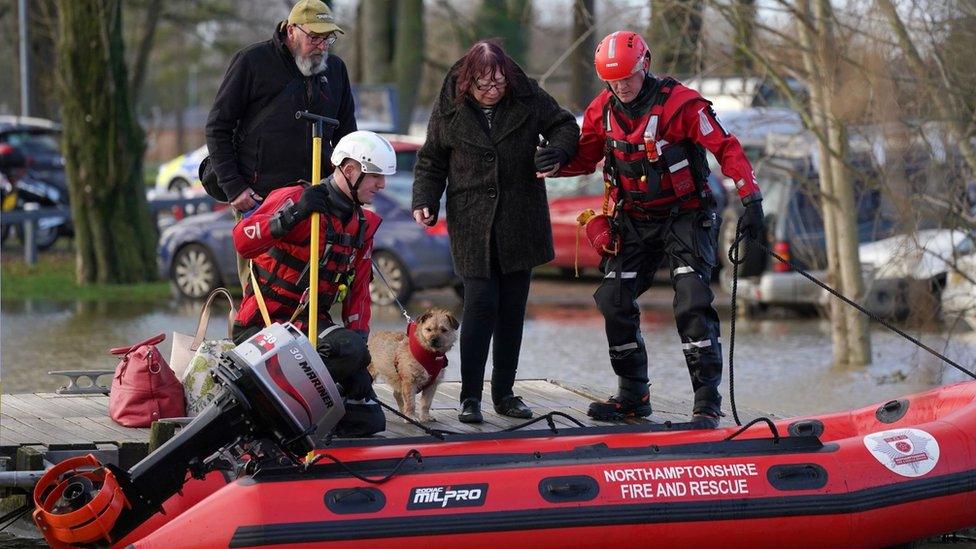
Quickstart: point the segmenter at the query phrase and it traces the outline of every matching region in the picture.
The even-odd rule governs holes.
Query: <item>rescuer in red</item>
[[[734,181],[745,210],[742,225],[752,239],[763,231],[762,197],[750,164],[737,139],[724,128],[706,98],[670,77],[658,77],[650,73],[650,53],[644,40],[635,32],[619,31],[605,37],[595,51],[595,68],[607,87],[591,102],[584,114],[578,152],[558,173],[558,177],[592,173],[603,158],[608,209],[615,245],[601,247],[605,278],[593,296],[605,320],[611,363],[620,383],[617,395],[589,407],[589,415],[599,420],[613,420],[650,415],[647,354],[640,330],[637,297],[647,290],[660,263],[667,259],[674,293],[674,313],[694,391],[693,420],[703,427],[717,428],[722,400],[718,390],[722,373],[719,321],[709,284],[716,258],[720,219],[707,183],[708,167],[704,150],[711,151],[721,165],[723,173]]]

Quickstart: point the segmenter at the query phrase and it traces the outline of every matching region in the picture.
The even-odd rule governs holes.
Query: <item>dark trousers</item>
[[[481,400],[485,370],[489,346],[494,336],[492,359],[493,367],[491,383],[492,398],[494,403],[498,403],[506,396],[512,395],[521,344],[525,312],[531,277],[531,269],[503,274],[494,263],[489,278],[464,277],[464,303],[462,317],[460,340],[461,373],[462,381],[460,396],[461,401],[470,398]]]
[[[715,265],[719,218],[710,211],[696,211],[677,214],[670,218],[645,221],[623,219],[621,224],[622,244],[619,255],[604,261],[605,278],[593,296],[604,317],[612,368],[618,377],[619,397],[626,400],[639,400],[648,394],[648,357],[640,330],[640,310],[636,299],[648,289],[661,262],[667,259],[674,296],[673,306],[677,328],[695,396],[694,410],[719,413],[721,400],[718,390],[722,375],[719,318],[712,304],[714,296],[709,286],[712,269]]]

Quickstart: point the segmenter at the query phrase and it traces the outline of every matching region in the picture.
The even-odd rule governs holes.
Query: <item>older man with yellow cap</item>
[[[312,142],[306,121],[295,119],[295,112],[301,110],[337,119],[339,127],[325,129],[321,154],[323,172],[328,171],[328,161],[333,147],[341,138],[357,129],[349,78],[345,63],[329,51],[343,31],[336,23],[332,11],[321,0],[301,0],[294,5],[287,19],[278,23],[271,39],[245,47],[234,55],[215,98],[206,126],[209,162],[228,201],[242,216],[253,210],[272,190],[311,179]],[[244,264],[238,261],[243,285],[246,279]]]

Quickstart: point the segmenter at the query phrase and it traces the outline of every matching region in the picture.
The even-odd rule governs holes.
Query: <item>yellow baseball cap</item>
[[[325,3],[320,0],[301,0],[294,5],[287,20],[288,24],[298,24],[302,25],[310,32],[318,34],[325,34],[331,32],[345,33],[335,22],[335,18],[331,10]]]

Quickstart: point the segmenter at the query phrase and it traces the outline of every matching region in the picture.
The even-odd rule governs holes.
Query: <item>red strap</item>
[[[161,333],[142,342],[126,347],[111,348],[109,352],[114,355],[119,355],[126,354],[135,350],[144,345],[154,345],[161,342],[166,338],[165,333]]]

